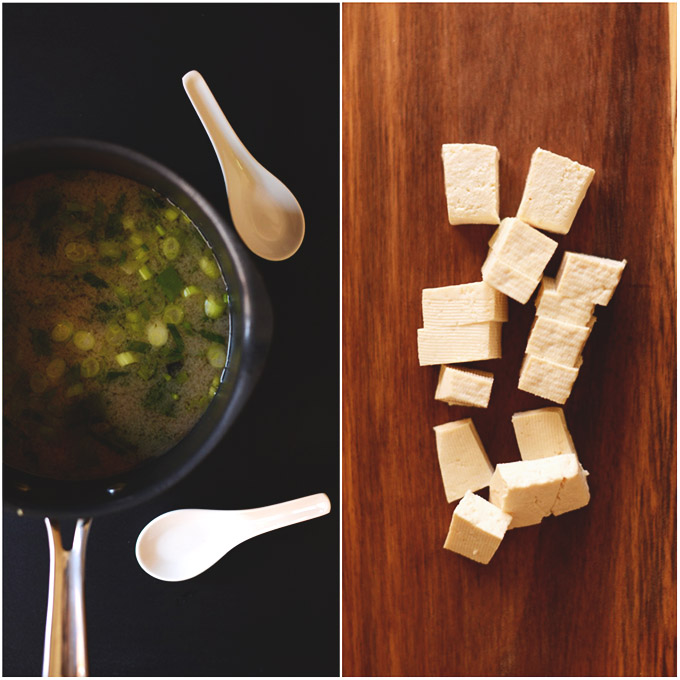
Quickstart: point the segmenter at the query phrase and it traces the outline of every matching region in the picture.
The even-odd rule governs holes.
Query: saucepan
[[[3,471],[4,504],[19,514],[45,518],[50,546],[50,577],[43,674],[54,676],[84,676],[88,673],[83,592],[85,550],[92,517],[132,507],[161,493],[187,475],[220,441],[247,400],[262,370],[271,338],[272,324],[271,306],[263,283],[235,232],[206,200],[191,186],[171,170],[135,151],[105,142],[81,139],[52,138],[23,143],[6,149],[4,155],[4,185],[10,184],[42,173],[70,169],[92,169],[118,174],[155,189],[182,209],[200,230],[220,263],[229,292],[230,308],[230,332],[227,368],[223,381],[204,414],[190,432],[168,452],[122,474],[90,481],[62,481],[31,476],[5,465]],[[60,521],[76,519],[72,549],[65,550],[61,541]]]

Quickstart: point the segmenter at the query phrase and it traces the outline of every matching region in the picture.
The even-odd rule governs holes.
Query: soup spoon
[[[297,200],[287,187],[253,158],[234,131],[202,76],[195,70],[183,75],[184,88],[208,134],[220,163],[227,188],[227,195],[231,214],[236,230],[247,247],[257,255],[267,260],[278,261],[291,257],[301,245],[305,231],[304,216]]]
[[[326,494],[315,494],[294,500],[259,508],[243,510],[226,510],[185,509],[168,512],[152,520],[141,532],[136,542],[136,557],[143,570],[159,580],[175,582],[190,579],[200,574],[212,566],[234,547],[247,540],[261,534],[290,525],[322,516],[330,512],[330,502]]]

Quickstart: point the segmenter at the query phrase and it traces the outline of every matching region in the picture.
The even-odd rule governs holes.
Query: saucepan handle
[[[84,598],[84,575],[86,544],[92,519],[78,519],[75,528],[72,548],[68,550],[64,549],[58,521],[45,518],[49,541],[50,557],[50,568],[49,589],[43,667],[43,677],[83,677],[88,675]]]

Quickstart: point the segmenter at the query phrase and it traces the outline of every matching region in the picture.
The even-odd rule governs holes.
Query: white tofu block
[[[526,350],[527,354],[549,360],[564,366],[575,367],[596,320],[593,316],[586,326],[578,326],[545,317],[536,317],[529,336]]]
[[[439,379],[435,394],[435,399],[447,402],[451,405],[473,406],[486,408],[489,402],[493,383],[493,373],[469,369],[464,369],[442,366],[440,372]]]
[[[593,316],[595,304],[581,299],[565,297],[557,293],[554,278],[543,277],[536,300],[536,316],[550,318],[576,325],[587,325]]]
[[[595,173],[593,169],[566,158],[537,147],[533,153],[523,195],[516,216],[534,227],[560,234],[567,234]]]
[[[509,529],[537,524],[551,514],[558,514],[584,506],[590,501],[586,475],[575,454],[564,454],[557,456],[533,460],[499,464],[494,472],[490,484],[489,498],[491,503],[512,516]]]
[[[508,310],[507,297],[482,281],[473,283],[422,289],[422,300],[423,327],[434,329],[450,328],[454,326],[491,321],[505,322],[508,318]]]
[[[560,365],[545,359],[526,354],[520,372],[518,388],[522,390],[543,398],[562,404],[566,403],[579,372],[579,367],[570,367]]]
[[[565,297],[576,298],[603,306],[608,304],[620,280],[623,271],[627,263],[626,259],[619,261],[585,254],[570,252],[565,252],[555,280],[556,292]]]
[[[475,324],[456,326],[449,329],[418,329],[418,352],[420,365],[430,365],[447,364],[501,358],[501,322],[486,322]]]
[[[559,407],[549,407],[512,414],[512,423],[522,460],[532,460],[569,453],[576,454],[574,444],[566,423],[563,409]]]
[[[467,491],[476,491],[489,485],[493,469],[471,418],[469,418],[451,422],[434,427],[438,456],[446,497],[449,503],[462,498]]]
[[[466,224],[496,224],[500,223],[499,212],[499,151],[495,146],[476,144],[443,144],[442,149],[446,197],[449,221],[451,225]]]
[[[538,285],[541,277],[531,278],[513,268],[500,259],[495,251],[490,249],[487,257],[482,267],[482,278],[489,285],[508,296],[523,304],[527,302]]]
[[[467,492],[455,508],[444,548],[462,555],[483,564],[488,564],[495,553],[503,538],[511,521],[512,517],[484,499],[471,492]]]
[[[504,218],[489,242],[489,246],[497,255],[500,260],[531,279],[540,279],[545,268],[558,246],[557,242],[517,218]]]

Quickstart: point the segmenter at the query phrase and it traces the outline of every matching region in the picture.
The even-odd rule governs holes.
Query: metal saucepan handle
[[[45,518],[49,541],[50,555],[50,576],[43,667],[43,677],[83,677],[88,675],[84,598],[84,574],[86,545],[92,519],[77,519],[71,550],[64,549],[58,521]]]

